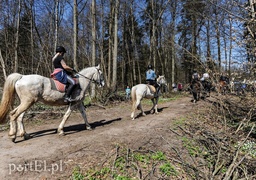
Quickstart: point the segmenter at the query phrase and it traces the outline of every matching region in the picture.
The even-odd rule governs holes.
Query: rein
[[[79,74],[78,75],[83,77],[93,82],[94,83],[102,85],[101,80],[97,81],[96,81],[93,79],[92,78],[94,74],[93,74],[91,78],[87,77],[82,74],[78,72],[75,74]],[[99,69],[97,69],[97,70],[99,74]]]

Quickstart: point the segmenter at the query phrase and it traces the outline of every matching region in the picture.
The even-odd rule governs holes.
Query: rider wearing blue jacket
[[[156,82],[156,76],[155,72],[152,67],[152,65],[148,65],[148,70],[146,72],[146,82],[151,85],[155,86]]]
[[[159,88],[159,86],[156,81],[157,76],[156,75],[154,70],[153,69],[152,65],[149,64],[148,66],[148,70],[146,72],[146,80],[147,84],[153,85],[156,89],[155,97],[156,96],[158,96]]]

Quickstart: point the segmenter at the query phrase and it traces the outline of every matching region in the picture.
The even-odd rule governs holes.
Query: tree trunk
[[[104,37],[105,33],[104,18],[104,3],[105,2],[101,1],[101,9],[100,18],[101,20],[100,24],[102,25],[101,32],[101,37],[99,46],[100,54],[101,67],[103,71],[104,76],[105,75],[107,74],[106,65],[104,61]],[[106,79],[106,76],[105,77]]]
[[[57,46],[58,40],[58,24],[59,16],[58,18],[59,6],[59,0],[56,0],[55,3],[55,29],[54,44],[54,50],[53,55],[55,52],[55,50]]]
[[[30,0],[30,35],[31,51],[31,66],[30,68],[33,73],[34,71],[34,36],[33,32],[34,24],[34,15],[33,11],[34,1],[32,0]]]
[[[92,66],[95,66],[96,58],[96,4],[95,0],[92,0],[91,8],[92,14]],[[95,84],[92,84],[91,87],[91,96],[92,98],[95,97]]]
[[[176,32],[175,31],[176,19],[176,15],[177,1],[175,0],[176,1],[172,2],[172,6],[170,7],[172,7],[171,12],[172,16],[171,31],[171,83],[172,85],[175,81],[175,36]],[[166,72],[167,73],[169,74],[169,68],[164,68],[167,69]]]
[[[1,49],[0,50],[0,61],[1,63],[4,76],[5,81],[7,77],[6,73],[6,69],[4,60],[2,56]]]
[[[230,42],[229,46],[230,46],[229,50],[229,54],[228,69],[228,73],[230,78],[231,76],[231,67],[232,53],[232,45],[233,47],[232,42],[232,21],[230,17],[229,21],[230,29],[229,27],[230,32],[229,37],[230,37],[230,41],[229,44]]]
[[[14,72],[18,72],[18,65],[19,67],[18,60],[18,51],[19,35],[20,20],[21,8],[21,0],[19,0],[18,2],[19,6],[18,4],[18,9],[17,22],[16,27],[17,31],[16,29],[15,40],[15,55],[14,60],[15,58],[14,62],[15,60],[14,65]]]
[[[140,61],[139,60],[139,58],[137,48],[136,42],[135,31],[134,20],[133,16],[134,12],[133,13],[133,8],[131,5],[130,9],[131,23],[132,23],[131,32],[131,40],[134,54],[132,60],[136,62]],[[138,82],[137,81],[136,71],[134,67],[134,77],[133,75],[134,82]],[[138,78],[139,78],[138,83],[142,83],[140,71],[138,71]],[[137,63],[138,65],[138,70],[140,69],[139,63]],[[133,63],[134,65],[136,64],[134,63]]]
[[[77,4],[77,0],[74,0],[73,9],[73,64],[75,69],[79,68],[78,67],[77,60],[77,43],[78,37],[77,39],[78,35],[78,17]]]
[[[153,67],[156,68],[156,36],[155,38],[156,32],[156,21],[154,13],[155,15],[155,9],[154,0],[151,0],[152,16],[152,33],[151,42],[152,40],[151,45],[152,55]]]
[[[114,19],[114,41],[113,58],[113,73],[112,84],[112,88],[116,89],[117,79],[117,56],[118,40],[118,33],[117,35],[118,29],[118,18],[119,4],[119,0],[116,0],[115,6],[114,10],[115,8]]]
[[[111,67],[112,57],[113,53],[112,55],[113,50],[112,46],[113,30],[112,31],[113,25],[113,15],[114,13],[113,0],[110,0],[110,7],[109,24],[109,33],[108,42],[109,40],[108,45],[108,69],[106,77],[106,81],[107,87],[110,87],[111,83],[110,85],[111,75]]]

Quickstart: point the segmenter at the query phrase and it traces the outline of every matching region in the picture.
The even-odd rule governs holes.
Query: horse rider
[[[228,83],[229,85],[229,77],[228,79],[227,75],[223,75],[223,73],[220,77],[220,81],[225,81],[227,85]]]
[[[192,77],[191,88],[192,90],[192,88],[195,83],[199,83],[202,89],[202,85],[200,81],[200,76],[196,69],[194,69],[193,72]]]
[[[199,82],[200,76],[198,72],[196,71],[198,70],[193,70],[192,79],[192,84]]]
[[[64,59],[64,55],[66,52],[65,48],[62,46],[57,46],[55,55],[52,59],[53,64],[54,68],[54,72],[52,74],[58,81],[68,86],[65,92],[64,99],[65,102],[71,102],[71,95],[73,90],[75,86],[75,80],[71,77],[71,73],[76,71],[65,63]]]
[[[200,80],[203,86],[204,88],[205,86],[205,84],[209,82],[209,74],[208,73],[204,73],[201,79]]]
[[[146,72],[146,80],[147,84],[152,85],[156,88],[155,98],[156,96],[157,98],[159,91],[159,86],[156,81],[157,76],[156,75],[154,70],[153,69],[152,65],[150,63],[148,66],[148,70]]]

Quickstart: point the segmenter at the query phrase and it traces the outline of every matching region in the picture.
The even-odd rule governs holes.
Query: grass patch
[[[158,104],[169,102],[174,101],[184,96],[180,95],[176,94],[178,95],[176,95],[172,97],[164,97],[160,96],[158,102]],[[142,101],[142,103],[148,105],[152,105],[152,103],[151,99],[149,99],[143,98]]]
[[[188,119],[185,117],[182,117],[175,119],[171,126],[173,126],[170,128],[177,129],[177,127],[181,126],[181,127],[185,125],[185,121]]]
[[[201,154],[201,152],[202,152],[200,148],[192,139],[188,139],[187,137],[182,137],[183,146],[185,147],[190,155],[195,157]]]
[[[162,178],[167,179],[178,176],[178,172],[175,166],[171,164],[169,159],[163,152],[159,151],[154,152],[150,151],[142,151],[138,150],[134,151],[123,147],[117,146],[116,149],[116,154],[114,154],[100,167],[91,167],[91,169],[86,170],[86,174],[82,175],[80,170],[75,168],[76,171],[73,171],[72,177],[78,177],[76,178],[84,177],[85,179],[94,180],[108,179],[121,180],[132,180],[130,179],[137,180],[138,178],[138,172],[140,172],[141,178],[139,179],[150,178],[149,176]]]
[[[245,154],[247,154],[253,158],[256,158],[256,143],[253,141],[248,140],[241,145],[241,143],[237,143],[239,144],[235,145],[236,149],[237,147],[241,146],[240,149],[241,152]]]
[[[81,170],[79,166],[76,166],[73,170],[71,178],[73,180],[84,180],[85,178],[83,174],[82,175]]]

